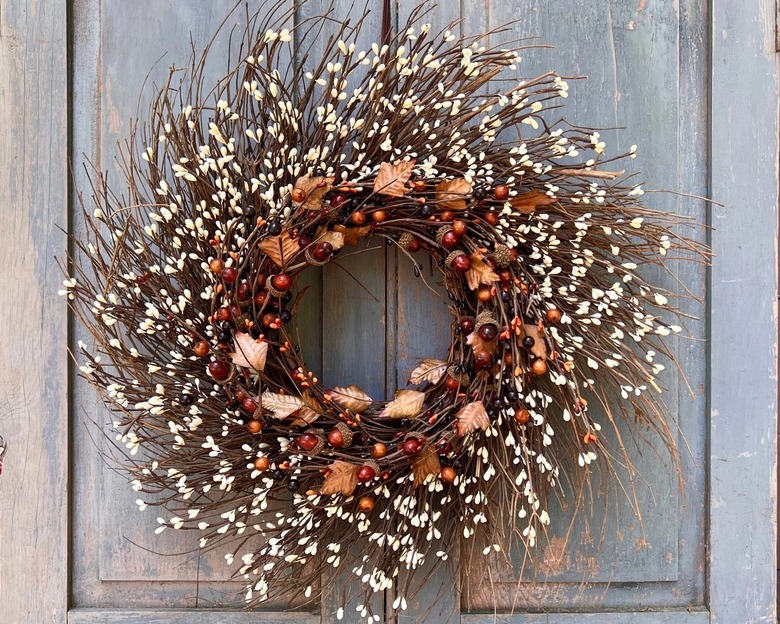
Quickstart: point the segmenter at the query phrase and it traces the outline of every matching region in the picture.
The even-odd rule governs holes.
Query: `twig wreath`
[[[197,528],[202,549],[233,542],[231,554],[248,583],[246,601],[252,606],[291,590],[316,600],[323,570],[344,565],[349,544],[365,546],[352,571],[366,592],[362,615],[378,621],[367,605],[370,594],[394,588],[393,610],[404,609],[415,587],[412,572],[431,559],[447,559],[447,543],[466,537],[493,553],[519,538],[530,550],[549,522],[547,497],[560,481],[586,480],[597,457],[609,469],[609,453],[590,407],[673,442],[655,379],[669,355],[663,337],[680,330],[668,293],[645,281],[639,265],[664,265],[670,254],[706,261],[707,249],[673,231],[685,219],[643,206],[641,187],[630,183],[614,163],[636,152],[608,159],[599,133],[561,121],[550,125],[542,113],[562,106],[569,84],[553,71],[521,82],[501,75],[519,66],[521,48],[502,49],[423,25],[419,8],[398,35],[361,52],[353,42],[362,26],[345,24],[325,41],[321,34],[329,18],[312,17],[287,31],[288,14],[275,9],[249,17],[240,61],[213,89],[204,87],[203,60],[194,64],[186,86],[162,88],[151,110],[151,122],[132,136],[123,164],[125,195],[115,194],[101,178],[94,186],[94,209],[85,210],[87,235],[76,243],[65,293],[95,345],[80,344],[81,372],[114,411],[117,439],[127,447],[133,489],[165,511],[157,530]],[[308,268],[331,262],[344,247],[384,238],[413,260],[419,253],[433,256],[449,295],[452,331],[449,352],[422,360],[392,401],[378,401],[356,386],[328,387],[302,359],[290,324],[306,297],[293,296],[296,282]],[[324,46],[324,54],[288,63],[293,37],[304,31]]]

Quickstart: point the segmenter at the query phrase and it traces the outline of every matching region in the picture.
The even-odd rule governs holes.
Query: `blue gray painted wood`
[[[443,599],[427,619],[438,622],[564,624],[594,621],[618,624],[774,621],[775,556],[776,374],[777,71],[774,50],[774,2],[714,3],[712,15],[697,0],[611,0],[543,2],[536,0],[478,0],[436,8],[430,18],[435,24],[463,16],[465,33],[481,30],[510,18],[521,18],[514,32],[539,35],[558,49],[525,54],[531,68],[588,73],[592,79],[572,90],[570,117],[586,123],[629,126],[627,131],[611,134],[615,148],[640,143],[640,163],[649,182],[713,197],[725,205],[709,209],[700,201],[659,198],[656,205],[689,213],[715,226],[711,236],[717,257],[711,273],[688,268],[682,277],[697,291],[709,284],[709,310],[694,306],[687,310],[703,318],[688,327],[694,336],[712,339],[676,345],[696,397],[673,385],[670,394],[679,420],[685,492],[669,516],[665,498],[644,517],[650,548],[630,555],[592,585],[561,575],[526,593],[525,604],[548,614],[458,615],[458,596],[437,591],[447,572],[426,587],[403,620],[424,619],[424,605],[437,595]],[[59,342],[66,326],[64,307],[54,296],[60,278],[49,261],[65,249],[53,226],[66,224],[66,157],[81,163],[82,153],[108,169],[115,140],[125,134],[145,74],[165,51],[169,53],[153,71],[159,81],[170,64],[186,59],[190,33],[205,42],[223,16],[224,4],[211,0],[184,3],[72,1],[70,15],[73,44],[68,55],[64,1],[10,0],[0,9],[0,111],[24,106],[25,124],[2,114],[0,158],[0,248],[12,250],[3,266],[10,280],[4,293],[3,345],[20,345],[2,352],[0,432],[11,446],[0,486],[0,622],[64,622],[66,605],[74,607],[68,619],[75,624],[157,622],[332,622],[337,596],[327,595],[321,614],[234,612],[236,583],[226,583],[220,558],[162,558],[128,546],[127,536],[145,544],[155,521],[135,512],[132,495],[98,460],[84,420],[106,418],[82,384],[73,385],[73,464],[68,464],[67,436],[41,436],[40,431],[67,431],[66,359]],[[446,342],[448,316],[430,313],[443,306],[412,274],[407,259],[385,249],[338,261],[358,276],[380,303],[367,296],[349,310],[325,309],[324,326],[302,323],[310,360],[330,383],[356,382],[380,397],[402,384],[418,357],[440,352]],[[310,299],[364,296],[352,279],[334,266],[311,274]],[[664,466],[649,461],[647,475],[674,501],[676,484],[658,479]],[[166,531],[159,549],[183,550],[186,538]],[[616,551],[614,541],[591,555],[601,570]],[[66,121],[67,59],[72,66],[70,140]],[[485,610],[485,596],[472,590],[463,608]],[[512,606],[514,580],[507,576],[500,611]],[[467,587],[476,589],[482,570],[463,570]],[[393,5],[399,19],[409,10],[410,0],[397,0]],[[709,529],[709,559],[704,559],[705,530]],[[68,527],[68,490],[72,499],[72,526]],[[76,188],[87,188],[77,166]],[[41,380],[34,390],[25,385],[29,379]],[[196,605],[218,611],[191,610]]]
[[[68,363],[63,339],[67,334],[66,306],[57,294],[62,278],[52,258],[64,258],[66,239],[59,228],[67,228],[68,179],[67,174],[68,117],[67,86],[67,3],[63,0],[22,0],[2,3],[0,10],[0,137],[0,245],[2,259],[0,307],[3,321],[0,325],[0,432],[7,445],[0,485],[0,623],[42,622],[63,623],[67,607],[68,551]]]

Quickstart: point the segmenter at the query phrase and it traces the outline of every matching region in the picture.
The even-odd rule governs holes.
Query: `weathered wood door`
[[[681,276],[695,292],[706,293],[701,305],[691,306],[690,339],[674,344],[691,389],[670,369],[667,400],[679,426],[684,493],[669,459],[636,450],[645,482],[640,484],[641,521],[617,498],[613,522],[576,525],[566,554],[553,546],[569,529],[564,509],[552,526],[553,544],[521,578],[500,563],[460,570],[467,591],[436,593],[445,573],[420,592],[420,603],[438,601],[427,621],[501,622],[774,622],[775,307],[776,293],[777,83],[774,36],[774,1],[716,2],[710,11],[700,0],[471,0],[442,2],[428,18],[439,25],[461,18],[464,32],[483,31],[519,19],[501,38],[536,36],[554,49],[528,49],[521,72],[531,76],[551,68],[591,78],[572,89],[567,116],[592,126],[628,128],[601,133],[616,152],[639,143],[642,175],[650,188],[676,189],[717,199],[722,206],[687,197],[654,194],[649,200],[660,208],[691,214],[704,226],[717,255],[713,269],[685,268]],[[296,605],[275,604],[263,612],[240,612],[240,583],[230,582],[220,554],[193,555],[190,537],[169,531],[154,539],[155,514],[138,514],[131,489],[102,462],[94,446],[103,444],[89,422],[107,420],[94,395],[69,372],[65,346],[81,338],[56,294],[60,277],[52,258],[65,255],[66,238],[57,228],[79,230],[73,218],[76,193],[87,190],[80,164],[85,157],[111,173],[117,143],[128,134],[131,118],[144,112],[151,83],[162,81],[170,65],[186,64],[191,38],[197,49],[209,39],[232,4],[217,0],[8,0],[0,3],[0,244],[3,254],[0,392],[0,432],[9,448],[0,487],[0,623],[178,623],[329,622],[335,619],[336,588],[312,611],[288,611]],[[376,397],[393,393],[420,358],[443,352],[449,320],[444,302],[412,276],[412,266],[388,248],[370,248],[312,274],[304,336],[311,364],[329,384],[358,383]],[[381,2],[368,2],[373,9],[363,43],[379,38]],[[482,588],[487,577],[499,588],[498,616]],[[327,9],[327,1],[310,0],[295,18]],[[344,19],[350,0],[334,0],[333,18]],[[395,0],[394,18],[406,16],[412,2]],[[412,604],[406,620],[418,619],[423,607]],[[227,29],[216,45],[227,46]]]

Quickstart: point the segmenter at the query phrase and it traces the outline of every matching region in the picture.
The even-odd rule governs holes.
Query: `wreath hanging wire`
[[[674,438],[655,378],[673,356],[663,339],[680,331],[675,296],[645,280],[643,264],[666,268],[671,257],[706,263],[708,250],[679,231],[696,223],[643,205],[641,187],[624,175],[619,163],[636,151],[609,158],[598,131],[548,119],[568,97],[569,80],[552,72],[520,81],[504,76],[520,67],[523,45],[490,47],[490,32],[470,39],[430,29],[419,6],[399,33],[360,51],[354,43],[364,24],[346,22],[324,40],[328,16],[311,17],[288,30],[291,14],[269,4],[248,17],[238,61],[210,88],[203,73],[209,47],[179,85],[175,71],[154,102],[148,123],[133,131],[122,161],[124,192],[116,193],[101,176],[94,180],[93,208],[84,210],[87,236],[77,239],[63,293],[94,344],[79,343],[80,371],[116,414],[113,428],[129,454],[125,465],[142,502],[162,509],[158,531],[197,529],[201,548],[230,547],[237,574],[246,578],[249,607],[291,590],[316,601],[323,571],[347,565],[346,548],[356,542],[364,550],[353,570],[366,595],[394,589],[393,611],[403,610],[417,585],[414,574],[426,561],[447,559],[447,544],[464,537],[478,555],[504,550],[518,538],[530,554],[549,524],[548,499],[562,482],[587,483],[594,462],[607,474],[619,463],[633,470],[624,445],[608,447],[594,414],[658,436],[674,453]],[[343,248],[382,238],[416,263],[422,253],[433,257],[449,297],[452,330],[449,351],[421,361],[391,401],[378,401],[356,386],[329,387],[303,359],[290,323],[307,298],[292,295],[303,272],[335,260]],[[294,39],[300,43],[298,62],[289,64]],[[324,43],[324,53],[314,58],[306,51]],[[364,606],[367,619],[380,617]]]

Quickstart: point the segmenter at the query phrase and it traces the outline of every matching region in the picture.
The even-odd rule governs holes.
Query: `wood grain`
[[[720,3],[713,4],[712,53],[711,183],[713,197],[722,204],[712,207],[712,246],[716,257],[711,274],[711,381],[710,504],[709,598],[714,622],[776,622],[776,588],[777,362],[778,74],[773,31],[775,3],[768,0],[750,0],[738,4]]]
[[[68,396],[67,385],[68,360],[63,340],[68,330],[65,302],[56,294],[63,278],[53,259],[65,257],[66,238],[58,228],[68,228],[67,139],[67,39],[66,2],[60,0],[4,2],[0,14],[0,192],[0,241],[3,289],[0,301],[4,319],[0,327],[0,433],[8,444],[0,484],[0,623],[64,623],[67,609]]]

